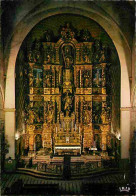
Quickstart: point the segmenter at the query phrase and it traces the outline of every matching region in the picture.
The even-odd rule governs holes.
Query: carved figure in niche
[[[106,109],[102,110],[101,117],[102,122],[104,125],[107,121],[107,115],[105,110]]]
[[[94,87],[100,87],[101,85],[102,78],[101,77],[101,69],[96,69],[98,70],[93,70],[93,83]]]
[[[47,123],[50,123],[48,124],[52,123],[54,114],[55,113],[51,110],[48,111],[47,119]]]
[[[91,78],[90,77],[89,71],[87,71],[86,73],[85,71],[84,78],[84,87],[88,87],[86,88],[90,87]]]
[[[93,102],[93,119],[94,123],[99,123],[97,124],[101,123],[101,109],[102,105],[101,107],[101,102]]]
[[[81,41],[86,42],[92,41],[92,39],[93,39],[91,34],[88,29],[84,29],[86,30],[82,30],[81,29],[80,34]]]
[[[51,58],[49,54],[47,56],[47,63],[50,63],[51,62]]]
[[[42,70],[40,69],[35,69],[33,70],[34,80],[34,87],[42,87]]]
[[[105,60],[105,54],[104,50],[101,50],[101,53],[99,62],[104,62]]]
[[[53,110],[53,102],[51,101],[49,101],[47,107],[47,111],[50,112],[48,111]]]
[[[35,39],[34,43],[34,47],[35,51],[39,51],[40,50],[40,46],[41,44],[39,40]]]
[[[105,74],[102,79],[102,86],[105,87],[106,83],[106,81]]]
[[[44,41],[49,42],[51,41],[51,34],[50,36],[51,32],[48,30],[46,32],[45,30],[43,37]]]
[[[90,121],[90,114],[89,110],[85,110],[84,113],[84,121],[87,125]]]
[[[100,41],[98,40],[96,40],[94,46],[94,52],[93,59],[95,63],[98,62],[99,62],[101,54],[101,50]]]
[[[41,82],[42,80],[39,76],[38,74],[38,77],[36,79],[36,86],[39,87],[41,86]]]
[[[73,64],[73,60],[72,53],[73,55],[73,50],[72,46],[68,45],[66,47],[65,45],[62,49],[62,53],[64,62],[66,68],[68,68]]]
[[[38,101],[34,102],[34,107],[35,117],[35,121],[34,119],[35,123],[39,123],[43,121],[43,102],[41,101]]]
[[[102,45],[102,43],[98,40],[95,41],[94,50],[94,56],[93,54],[94,58],[93,58],[95,63],[99,63],[97,62],[102,63],[100,62],[105,62],[106,59],[105,54],[105,47],[106,46]]]
[[[94,122],[99,124],[100,122],[101,124],[101,118],[100,114],[94,114]]]
[[[32,87],[33,85],[33,75],[30,71],[29,73],[29,86]]]
[[[33,124],[34,119],[35,119],[34,111],[31,109],[29,111],[29,116],[28,123]]]
[[[34,62],[40,63],[41,61],[41,56],[39,52],[35,52]]]
[[[72,107],[72,102],[73,100],[71,96],[69,96],[69,90],[68,92],[67,90],[66,95],[64,99],[64,110],[66,111],[66,115],[69,115],[70,112]]]
[[[51,75],[47,75],[46,78],[46,87],[51,87],[50,76]]]
[[[89,124],[89,123],[91,120],[91,109],[89,105],[87,104],[90,104],[84,101],[83,105],[84,103],[83,107],[84,111],[84,123]]]
[[[52,63],[53,60],[56,54],[56,49],[55,51],[54,45],[50,44],[51,45],[46,45],[45,54],[46,59],[44,60],[48,63]]]
[[[84,62],[87,63],[89,63],[89,57],[86,53],[84,57]]]
[[[35,114],[35,122],[40,123],[42,119],[40,119],[39,115],[36,111]]]
[[[30,52],[29,50],[28,57],[29,62],[33,62],[34,60],[33,54],[31,50]]]
[[[85,80],[85,87],[89,87],[90,82],[88,77],[86,77]]]
[[[52,101],[50,101],[46,103],[45,117],[47,121],[48,124],[49,122],[49,124],[53,122],[54,113],[53,109],[54,110],[53,104]]]
[[[74,39],[74,37],[75,33],[71,30],[69,23],[65,23],[67,24],[63,27],[62,28],[61,32],[61,36],[63,40],[70,40]]]
[[[68,56],[65,60],[66,62],[65,61],[66,67],[67,68],[71,67],[70,66],[70,60]]]
[[[83,45],[82,51],[83,59],[84,63],[90,63],[91,52],[89,48],[85,45]]]

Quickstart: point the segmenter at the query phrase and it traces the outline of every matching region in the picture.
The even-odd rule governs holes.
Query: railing
[[[63,172],[63,164],[62,163],[58,164],[52,164],[40,163],[40,162],[36,164],[37,166],[37,170],[40,171],[49,173],[54,174],[62,174]]]
[[[71,176],[78,175],[85,175],[97,170],[100,169],[118,168],[118,162],[115,160],[102,160],[104,159],[97,161],[86,162],[88,163],[80,162],[72,162],[69,164],[70,172]],[[31,160],[29,160],[29,162],[26,166],[26,164],[19,165],[20,168],[27,168],[42,172],[45,172],[49,174],[54,174],[63,175],[64,169],[64,163],[62,162],[58,162],[48,163],[48,164],[44,162],[38,162],[34,164],[33,165]]]

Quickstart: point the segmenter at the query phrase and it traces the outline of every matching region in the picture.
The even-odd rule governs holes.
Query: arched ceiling
[[[29,1],[23,0],[25,1],[9,2],[2,2],[3,11],[2,18],[2,34],[4,50],[5,64],[8,68],[8,70],[4,69],[7,73],[8,77],[6,84],[7,88],[11,89],[11,80],[13,80],[14,70],[17,54],[22,43],[22,42],[34,26],[43,19],[56,14],[64,13],[77,14],[85,16],[92,19],[100,24],[110,36],[114,43],[118,52],[119,57],[122,69],[122,82],[121,84],[122,88],[122,106],[127,106],[128,108],[130,104],[129,83],[129,77],[131,77],[131,54],[132,42],[134,35],[133,20],[134,22],[134,9],[129,4],[122,2],[122,4],[118,4],[118,2],[90,2],[88,1],[84,2],[66,1],[68,2],[55,1],[49,0],[51,1],[43,0],[39,1],[33,0]],[[126,101],[123,98],[126,93],[128,95]],[[14,105],[14,101],[10,99],[9,103]],[[125,16],[123,20],[121,13]],[[129,21],[131,21],[132,27],[131,26]],[[123,90],[125,85],[125,91]],[[111,13],[110,8],[112,11]]]
[[[103,14],[104,17],[110,18],[115,21],[116,24],[118,25],[126,39],[130,48],[132,47],[132,45],[134,34],[134,19],[135,21],[134,15],[135,17],[134,8],[134,2],[117,2],[119,1],[113,2],[109,1],[111,2],[106,1],[106,2],[101,1],[97,2],[88,1],[84,2],[68,1],[63,2],[61,1],[57,1],[57,2],[50,0],[38,0],[40,1],[35,0],[27,1],[28,0],[24,0],[22,1],[14,1],[2,2],[2,19],[3,39],[4,45],[5,47],[8,40],[9,39],[10,39],[13,33],[16,26],[29,14],[34,15],[46,10],[48,7],[49,11],[50,9],[54,9],[56,7],[60,7],[60,9],[63,9],[63,7],[75,7],[81,9],[85,9],[89,11],[92,11],[98,14]]]

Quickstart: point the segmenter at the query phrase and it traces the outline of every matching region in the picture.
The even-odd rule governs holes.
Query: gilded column
[[[52,87],[55,88],[55,67],[52,67]]]
[[[105,87],[106,83],[106,78],[105,71],[106,63],[103,63],[102,66],[102,94],[106,94],[106,85]]]

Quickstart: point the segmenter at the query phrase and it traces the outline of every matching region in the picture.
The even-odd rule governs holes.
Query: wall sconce
[[[20,134],[21,133],[17,132],[15,134],[15,140],[18,140],[20,138]]]
[[[118,140],[121,140],[121,136],[119,132],[117,135]]]

